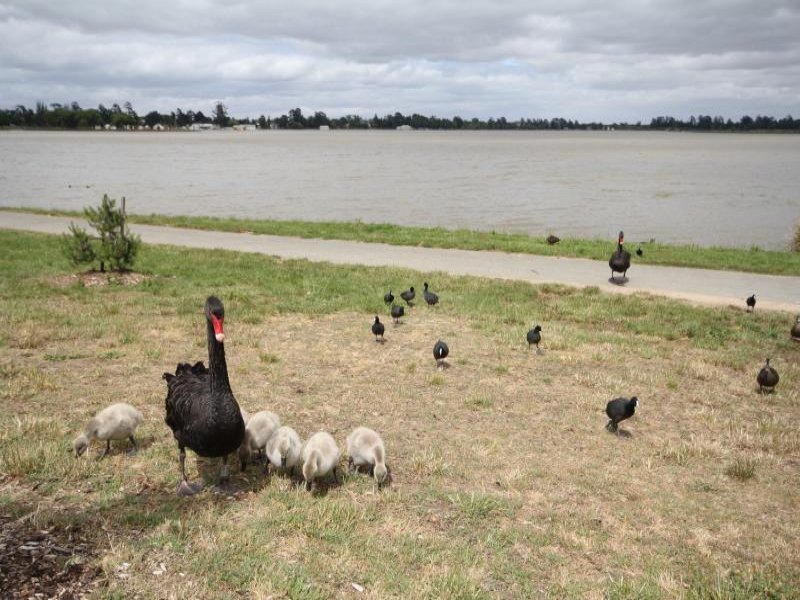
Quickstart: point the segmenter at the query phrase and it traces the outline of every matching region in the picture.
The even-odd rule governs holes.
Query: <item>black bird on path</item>
[[[385,304],[390,305],[393,303],[395,297],[392,293],[391,288],[384,296],[384,300]]]
[[[391,307],[391,315],[394,320],[394,323],[397,324],[400,322],[399,319],[404,316],[404,307],[402,306],[393,304]]]
[[[780,378],[777,372],[770,364],[770,360],[768,357],[765,364],[757,375],[757,381],[759,385],[761,393],[773,391],[775,387],[778,383]]]
[[[437,294],[428,290],[428,283],[425,281],[424,286],[423,297],[428,306],[433,306],[439,302],[439,298]]]
[[[207,325],[207,334],[209,366],[207,370],[202,363],[179,365],[175,374],[165,372],[162,377],[167,381],[168,392],[165,402],[166,416],[165,421],[172,431],[180,449],[180,465],[182,479],[177,489],[178,495],[190,495],[199,491],[201,484],[189,483],[185,469],[185,447],[190,448],[202,457],[222,457],[223,463],[219,477],[219,486],[227,484],[229,477],[227,461],[230,454],[238,449],[244,437],[245,427],[241,412],[230,388],[224,349],[224,306],[218,298],[211,296],[207,299],[204,309]]]
[[[624,237],[624,233],[620,230],[618,238],[618,248],[611,256],[609,260],[609,265],[612,274],[611,277],[612,283],[617,281],[614,275],[615,272],[624,274],[621,283],[624,283],[626,279],[626,275],[627,271],[630,267],[631,261],[630,253],[623,249]]]
[[[437,368],[438,368],[444,365],[444,359],[449,355],[449,349],[446,343],[442,340],[438,340],[434,346],[433,351],[433,355],[436,360]]]
[[[381,342],[385,341],[384,337],[385,327],[380,321],[378,316],[375,316],[374,322],[372,325],[371,330],[375,337],[376,342],[380,341]],[[379,341],[378,336],[381,336]]]
[[[747,311],[748,312],[753,312],[756,305],[756,298],[754,293],[753,295],[752,295],[746,299]]]
[[[610,420],[606,426],[607,430],[614,433],[618,433],[618,424],[622,421],[627,419],[633,416],[639,399],[635,396],[629,399],[622,397],[609,401],[606,408],[606,413]]]
[[[537,325],[528,331],[526,337],[529,345],[529,349],[535,345],[537,352],[539,352],[539,344],[541,340],[541,326]]]
[[[413,306],[413,301],[415,297],[415,291],[412,285],[409,290],[403,291],[400,295],[402,299],[406,302],[409,307]]]

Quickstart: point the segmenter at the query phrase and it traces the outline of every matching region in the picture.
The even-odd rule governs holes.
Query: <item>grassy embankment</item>
[[[137,286],[84,287],[73,280],[54,237],[0,231],[0,411],[0,506],[4,515],[26,516],[34,528],[70,526],[93,534],[108,583],[100,597],[257,598],[403,597],[704,598],[796,597],[800,592],[800,522],[793,516],[800,501],[800,431],[800,345],[789,341],[789,314],[704,308],[642,295],[621,296],[571,288],[425,274],[442,298],[439,308],[414,307],[400,327],[387,322],[387,344],[377,345],[368,330],[374,314],[385,314],[382,293],[422,281],[424,275],[406,270],[332,266],[243,254],[145,246],[137,268],[150,277]],[[347,476],[342,484],[312,496],[281,475],[266,482],[256,468],[233,479],[244,492],[233,501],[206,492],[192,499],[177,499],[178,452],[163,418],[164,372],[180,361],[206,359],[202,302],[213,291],[226,302],[226,346],[233,389],[245,409],[272,408],[305,437],[319,429],[328,429],[342,446],[351,427],[365,423],[384,433],[395,483],[380,493],[365,476]],[[105,460],[75,459],[66,450],[87,417],[112,401],[130,401],[144,412],[138,456],[126,457],[124,444]],[[643,404],[620,438],[605,432],[604,403],[620,394],[638,394]],[[754,376],[768,355],[782,375],[777,392],[759,396]],[[528,353],[523,334],[534,321],[544,324],[544,353]],[[450,368],[436,372],[430,348],[439,336],[451,344]],[[190,455],[187,468],[210,479],[218,465]]]
[[[226,218],[129,214],[129,220],[133,223],[211,230],[314,238],[351,240],[399,245],[476,250],[492,250],[540,255],[584,258],[607,261],[615,246],[615,240],[596,240],[564,239],[555,245],[548,244],[545,239],[518,234],[403,226],[359,222],[321,222],[254,220]],[[779,251],[664,244],[642,240],[643,257],[633,256],[634,263],[741,271],[780,275],[800,275],[800,252]],[[24,208],[7,210],[64,216],[82,217],[82,212]],[[635,236],[628,236],[627,248],[632,252],[639,246]]]

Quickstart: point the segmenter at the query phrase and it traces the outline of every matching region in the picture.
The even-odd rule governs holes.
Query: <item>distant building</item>
[[[214,129],[215,127],[212,123],[193,123],[190,127],[190,131],[206,131]]]
[[[411,131],[413,128],[409,125],[402,125],[396,127],[396,130],[401,131]]]
[[[252,124],[235,124],[237,125],[233,125],[232,129],[236,131],[255,131],[256,129],[256,125]]]
[[[322,125],[318,127],[320,131],[330,131],[330,127],[327,125]]]
[[[153,125],[152,130],[155,131],[162,131],[166,130],[166,127],[160,123],[157,123]]]

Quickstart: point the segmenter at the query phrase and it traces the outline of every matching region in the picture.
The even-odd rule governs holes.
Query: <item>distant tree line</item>
[[[727,120],[720,116],[699,115],[690,117],[689,121],[684,121],[670,117],[658,117],[651,120],[649,129],[666,130],[716,131],[800,131],[800,119],[794,119],[790,116],[779,119],[769,116],[756,116],[755,118],[745,115],[738,121]]]
[[[325,126],[335,129],[394,129],[405,126],[417,129],[456,130],[596,130],[609,128],[631,130],[715,131],[723,132],[768,131],[800,132],[800,120],[787,116],[779,119],[769,116],[744,116],[737,121],[717,116],[697,115],[686,121],[667,116],[654,117],[649,124],[582,122],[560,118],[543,119],[522,118],[513,122],[503,117],[483,119],[473,118],[467,119],[457,116],[450,118],[416,114],[406,115],[398,112],[366,119],[358,115],[329,118],[324,112],[318,111],[306,116],[299,107],[273,119],[262,115],[257,119],[230,117],[224,104],[217,101],[208,117],[201,111],[183,110],[179,108],[169,113],[149,112],[144,115],[137,114],[130,102],[108,108],[101,104],[96,108],[82,109],[76,101],[69,104],[46,104],[39,101],[33,109],[20,105],[12,109],[0,109],[0,127],[79,129],[107,128],[124,129],[153,128],[159,126],[166,128],[188,128],[196,124],[224,127],[246,124],[265,129],[316,129]]]
[[[115,103],[109,108],[101,104],[96,108],[82,108],[76,101],[69,104],[52,103],[48,105],[39,101],[33,109],[20,104],[12,109],[0,110],[0,127],[12,127],[71,129],[93,129],[97,127],[113,127],[117,129],[134,129],[145,126],[152,128],[158,124],[166,128],[183,128],[196,124],[213,124],[223,128],[236,122],[228,116],[226,107],[221,103],[217,103],[209,117],[201,111],[184,111],[179,108],[168,114],[152,111],[144,115],[138,115],[129,101],[121,107]]]

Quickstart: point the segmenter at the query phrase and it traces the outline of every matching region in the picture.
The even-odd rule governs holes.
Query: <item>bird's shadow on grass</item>
[[[234,453],[228,459],[230,482],[227,495],[235,495],[248,492],[258,492],[269,484],[270,478],[264,474],[263,463],[259,464],[251,462],[245,471],[241,471],[238,456]],[[205,489],[213,490],[217,482],[222,464],[222,458],[212,458],[196,457],[195,464]],[[191,480],[190,469],[187,460],[187,474]]]
[[[630,431],[622,429],[618,429],[616,432],[612,431],[608,431],[617,437],[629,439],[633,438],[633,434]]]
[[[619,278],[614,277],[610,277],[608,280],[609,283],[620,286],[627,284],[629,282],[629,278],[625,277]]]

